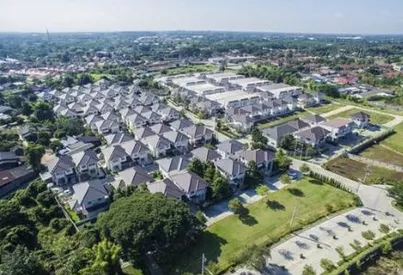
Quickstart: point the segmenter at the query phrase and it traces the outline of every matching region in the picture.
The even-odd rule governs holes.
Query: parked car
[[[294,180],[298,178],[298,176],[297,172],[292,170],[288,170],[287,173],[290,177],[293,181]]]

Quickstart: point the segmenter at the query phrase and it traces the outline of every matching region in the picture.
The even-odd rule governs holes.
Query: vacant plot
[[[399,154],[390,149],[386,148],[381,145],[374,145],[364,151],[360,153],[360,156],[379,161],[395,165],[402,166],[403,166],[403,154]]]
[[[379,125],[381,125],[393,120],[395,118],[391,116],[386,114],[381,114],[373,112],[363,111],[364,112],[370,115],[370,117],[371,123]],[[361,110],[357,108],[354,108],[347,111],[339,113],[329,117],[328,119],[330,119],[340,117],[345,118],[349,118],[349,116],[353,114],[361,111]]]
[[[390,170],[380,167],[372,166],[368,166],[367,170],[367,164],[358,161],[343,157],[339,157],[332,160],[327,163],[327,169],[333,172],[356,181],[361,181],[365,179],[365,184],[391,184],[397,181],[403,181],[403,173]],[[365,178],[366,171],[368,171],[367,175]]]
[[[355,205],[353,195],[325,184],[322,184],[314,179],[306,178],[279,191],[269,195],[267,200],[266,198],[247,207],[249,214],[245,217],[241,218],[235,215],[230,216],[209,227],[205,231],[191,248],[178,259],[171,273],[176,274],[182,274],[185,272],[192,272],[196,274],[200,271],[201,255],[204,253],[208,261],[218,262],[218,266],[221,271],[225,270],[233,264],[233,259],[247,246],[253,244],[263,244],[277,240],[291,232],[290,221],[294,209],[297,205],[298,209],[294,223],[292,228],[297,228],[311,223],[329,214],[329,209],[339,210]]]
[[[401,123],[394,128],[396,132],[396,133],[389,137],[380,143],[388,147],[401,153],[403,153],[403,123]]]
[[[305,109],[319,115],[322,114],[335,110],[341,107],[343,107],[343,105],[339,105],[331,103],[329,104],[322,105],[320,106],[312,107]]]
[[[207,65],[192,65],[175,68],[171,69],[167,69],[165,73],[167,75],[174,75],[199,72],[213,71],[218,69],[218,67],[213,65],[205,64]]]
[[[308,115],[306,111],[302,110],[289,115],[279,116],[279,117],[267,119],[257,123],[259,129],[263,129],[267,128],[274,127],[292,120],[298,118],[303,117]]]

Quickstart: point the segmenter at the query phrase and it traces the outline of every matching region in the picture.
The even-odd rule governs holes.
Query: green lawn
[[[321,106],[312,107],[305,109],[319,115],[322,114],[335,110],[341,107],[343,107],[343,105],[339,105],[331,103],[330,104],[320,105]]]
[[[102,77],[112,78],[111,77],[113,76],[109,74],[102,74],[92,73],[90,74],[94,81],[95,82],[99,81]]]
[[[306,111],[305,110],[301,110],[296,112],[291,115],[287,115],[274,118],[261,121],[262,122],[257,123],[259,129],[263,129],[267,128],[274,127],[292,120],[297,118],[306,116],[308,115]]]
[[[333,172],[356,181],[363,180],[365,176],[367,165],[361,162],[346,158],[342,157],[339,157],[329,161],[326,165],[328,169]],[[381,184],[382,182],[391,183],[403,180],[403,173],[394,171],[380,167],[373,166],[369,166],[369,172],[364,183],[369,184]]]
[[[136,269],[132,266],[130,265],[126,267],[122,270],[125,275],[143,275],[143,272],[141,270],[137,269]]]
[[[360,153],[360,157],[361,156],[375,160],[396,165],[403,166],[403,155],[396,153],[393,151],[379,145],[374,145]]]
[[[401,153],[403,153],[403,123],[400,124],[395,127],[395,130],[397,132],[380,143],[387,146],[389,146],[388,147]]]
[[[370,119],[373,124],[381,125],[393,120],[394,119],[392,116],[385,114],[373,113],[375,112],[362,111],[369,114],[370,115]],[[328,119],[331,119],[339,117],[345,118],[349,118],[350,115],[361,111],[360,109],[354,108],[347,111],[336,114],[332,116],[328,117]]]
[[[268,196],[269,200],[276,202],[276,206],[268,207],[265,199],[248,206],[249,216],[241,221],[238,216],[232,215],[222,220],[207,228],[194,244],[175,261],[176,263],[172,268],[171,273],[176,274],[182,274],[186,271],[195,273],[200,271],[201,256],[203,252],[208,261],[217,261],[221,271],[228,269],[233,263],[233,259],[237,255],[247,246],[253,244],[261,245],[273,242],[285,236],[295,229],[311,223],[329,214],[329,204],[336,210],[340,210],[355,205],[354,200],[352,195],[346,192],[325,184],[322,184],[314,179],[306,178],[283,189]],[[295,205],[299,208],[292,229],[290,226],[290,220]]]

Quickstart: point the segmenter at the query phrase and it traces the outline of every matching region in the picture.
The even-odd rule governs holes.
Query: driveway
[[[224,218],[233,214],[233,212],[228,209],[228,200],[225,200],[218,203],[212,205],[207,208],[203,211],[207,219],[206,225],[209,226],[219,221]],[[240,199],[243,203],[247,205],[258,201],[262,199],[263,197],[257,194],[254,189],[250,189],[242,191],[235,196]],[[270,192],[274,192],[284,187],[284,185],[280,181],[278,177],[264,177],[264,183],[269,187]]]

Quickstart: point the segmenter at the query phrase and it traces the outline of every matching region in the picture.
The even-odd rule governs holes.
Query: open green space
[[[383,168],[369,165],[367,169],[367,164],[358,161],[343,157],[339,157],[329,161],[326,165],[328,170],[338,174],[356,181],[361,181],[365,179],[365,184],[391,184],[397,181],[403,181],[403,173]],[[367,170],[368,172],[367,176],[365,176]]]
[[[401,153],[403,153],[403,123],[399,124],[394,128],[396,133],[390,136],[380,143],[388,147]]]
[[[182,274],[186,272],[200,272],[201,256],[203,252],[208,261],[218,262],[219,270],[223,271],[229,268],[233,263],[234,258],[248,245],[266,245],[275,242],[296,229],[312,223],[329,214],[330,210],[337,211],[355,205],[354,196],[346,192],[311,178],[304,178],[298,182],[290,185],[284,189],[268,195],[268,197],[248,206],[249,214],[243,218],[232,215],[218,222],[207,228],[191,247],[176,260],[171,273],[176,274]],[[295,206],[298,206],[298,212],[291,228],[290,221]]]
[[[395,165],[402,166],[403,166],[403,154],[401,154],[394,152],[394,151],[384,147],[381,145],[374,145],[360,153],[359,155],[367,158]]]
[[[368,113],[367,114],[371,117],[370,118],[371,123],[379,125],[381,125],[393,120],[395,118],[391,116],[386,114],[381,114],[373,112],[365,111],[362,112]],[[328,119],[331,119],[339,117],[344,118],[349,118],[349,116],[355,113],[362,111],[363,110],[361,110],[357,108],[354,108],[347,111],[336,114],[332,116],[328,117]]]
[[[192,65],[184,66],[176,68],[168,69],[161,73],[163,74],[163,73],[167,75],[174,75],[199,72],[213,71],[218,69],[218,67],[213,65],[208,64],[205,64],[201,65]]]
[[[257,123],[259,129],[263,129],[267,128],[274,127],[292,120],[298,118],[303,117],[308,115],[308,113],[304,110],[300,110],[302,111],[298,111],[290,115],[279,116],[279,117],[267,119]]]
[[[94,73],[92,73],[90,74],[93,79],[94,82],[97,82],[98,81],[104,77],[108,78],[109,79],[113,76],[110,74]]]
[[[332,103],[328,104],[326,104],[318,106],[307,108],[305,109],[307,110],[314,113],[319,115],[322,114],[335,110],[341,107],[343,107],[343,105],[339,105]]]

